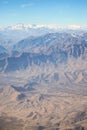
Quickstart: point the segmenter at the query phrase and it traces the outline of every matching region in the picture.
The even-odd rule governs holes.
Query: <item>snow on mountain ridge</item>
[[[35,29],[45,28],[50,29],[61,29],[61,27],[57,25],[48,25],[40,24],[42,25],[37,24],[39,25],[31,24],[15,24],[17,25],[10,26],[9,25],[10,29],[15,30],[19,30],[32,28]]]
[[[68,25],[68,29],[81,29],[82,27],[78,25]]]
[[[34,29],[39,29],[46,28],[44,29],[48,28],[46,29],[60,30],[71,30],[69,29],[74,30],[81,30],[79,29],[84,30],[86,30],[87,28],[87,26],[73,25],[75,24],[66,26],[60,26],[56,24],[16,24],[14,25],[10,25],[6,27],[4,27],[0,26],[0,30],[4,30],[2,29],[6,30],[4,29],[13,30],[26,30],[31,28]]]

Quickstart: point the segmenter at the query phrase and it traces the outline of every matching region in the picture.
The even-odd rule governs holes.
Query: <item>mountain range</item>
[[[0,27],[0,45],[2,45],[7,49],[12,49],[12,46],[21,40],[25,39],[29,37],[34,37],[38,36],[36,37],[40,36],[50,33],[54,33],[58,32],[63,33],[61,32],[78,33],[85,33],[87,31],[87,27],[85,26],[74,25],[70,25],[66,27],[62,27],[57,25],[42,25],[26,24],[15,24],[17,25],[12,25],[5,27]]]
[[[48,64],[49,64],[49,68],[51,64],[52,65],[55,67],[57,67],[62,63],[68,63],[68,60],[72,58],[72,59],[76,60],[76,59],[80,58],[85,60],[87,55],[87,34],[85,33],[81,34],[63,33],[49,33],[44,35],[36,37],[31,37],[33,36],[20,40],[19,42],[12,46],[13,47],[9,50],[5,48],[1,45],[0,48],[0,66],[0,70],[5,71],[3,72],[16,71],[22,69],[27,69],[28,67],[32,67],[32,65],[39,66],[44,66]]]
[[[6,130],[7,127],[10,130],[41,130],[87,130],[87,32],[81,29],[81,27],[73,25],[73,29],[63,29],[50,26],[42,25],[41,26],[37,25],[18,25],[6,28],[0,30],[0,130]]]

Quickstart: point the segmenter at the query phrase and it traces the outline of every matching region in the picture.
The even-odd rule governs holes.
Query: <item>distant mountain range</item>
[[[47,29],[58,30],[56,31],[61,30],[70,30],[68,29],[75,30],[87,30],[87,26],[73,25],[64,26],[60,26],[56,24],[17,24],[15,25],[10,25],[6,27],[0,27],[0,30],[23,30],[24,32],[24,30],[28,31],[30,29]]]

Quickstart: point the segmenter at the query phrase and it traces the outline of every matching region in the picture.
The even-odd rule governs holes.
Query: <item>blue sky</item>
[[[57,24],[61,26],[65,26],[75,24],[75,25],[79,25],[84,26],[82,25],[87,25],[87,0],[0,0],[0,26],[5,26],[19,23],[30,24]]]

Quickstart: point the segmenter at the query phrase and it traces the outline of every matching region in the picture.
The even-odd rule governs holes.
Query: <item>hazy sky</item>
[[[57,24],[63,26],[70,25],[70,24],[87,25],[87,0],[0,0],[0,26],[6,26],[12,24],[22,23],[39,24]]]

